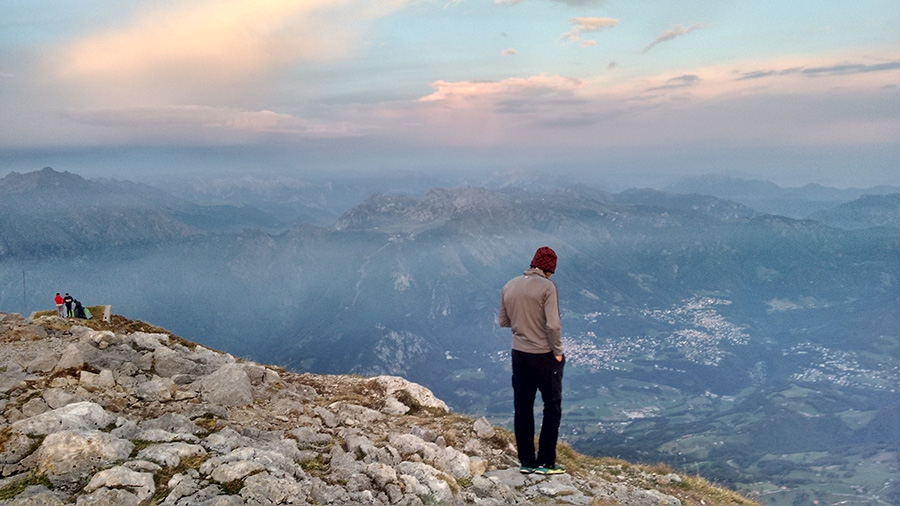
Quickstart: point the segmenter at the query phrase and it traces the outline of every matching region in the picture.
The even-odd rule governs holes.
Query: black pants
[[[545,466],[550,468],[556,464],[556,447],[562,411],[561,407],[564,361],[558,362],[551,352],[544,354],[533,354],[512,350],[512,384],[514,392],[514,427],[519,460],[522,466],[533,467]],[[537,458],[535,458],[534,437],[535,432],[534,419],[534,404],[537,391],[540,391],[543,404],[543,417],[540,434]]]

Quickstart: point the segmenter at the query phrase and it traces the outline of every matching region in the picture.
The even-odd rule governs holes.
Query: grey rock
[[[80,384],[86,391],[93,392],[108,390],[114,388],[116,384],[112,371],[108,369],[103,369],[98,375],[84,370],[80,371]]]
[[[162,346],[168,346],[169,342],[169,335],[158,333],[153,333],[135,332],[130,335],[132,341],[138,349],[153,351]]]
[[[433,458],[426,454],[425,462],[431,463],[436,468],[449,474],[455,478],[466,478],[471,477],[471,465],[469,457],[465,454],[451,447],[441,448],[439,446]]]
[[[483,457],[477,456],[469,456],[470,468],[470,472],[473,477],[481,475],[485,473],[487,469],[487,463]]]
[[[78,402],[12,423],[12,430],[18,432],[31,435],[46,435],[63,430],[82,429],[97,429],[106,427],[115,422],[115,417],[108,413],[98,404],[91,402]]]
[[[267,469],[260,462],[246,460],[224,463],[215,467],[208,471],[210,478],[219,483],[228,483],[243,479],[249,475]]]
[[[67,346],[63,352],[56,365],[54,370],[80,369],[84,364],[84,358],[78,346],[74,343]]]
[[[6,441],[0,447],[3,451],[0,451],[0,464],[13,464],[17,463],[27,456],[33,450],[34,440],[20,433],[12,433]]]
[[[39,355],[25,366],[25,370],[29,373],[33,373],[40,372],[44,373],[52,371],[55,367],[59,360],[59,356],[54,353],[47,353]]]
[[[410,434],[414,435],[418,437],[427,442],[434,443],[438,436],[434,431],[416,426],[410,427]]]
[[[482,439],[488,439],[494,436],[496,433],[495,429],[485,417],[482,417],[475,421],[473,425],[473,429],[478,437]]]
[[[167,485],[168,494],[164,500],[164,504],[173,504],[183,497],[190,496],[196,493],[199,489],[197,480],[189,474],[176,473],[168,482]]]
[[[238,496],[233,496],[219,495],[211,498],[201,503],[201,506],[243,506],[244,504],[243,500]]]
[[[83,430],[64,430],[47,435],[37,452],[38,469],[56,486],[66,487],[81,481],[95,471],[112,463],[123,460],[129,456],[134,446],[130,441],[119,439],[101,431]]]
[[[306,495],[301,484],[291,478],[280,478],[272,476],[267,472],[262,472],[246,478],[241,493],[246,505],[265,506],[285,504],[307,504]]]
[[[91,330],[82,335],[82,341],[85,341],[98,348],[105,349],[112,345],[117,345],[132,342],[126,337],[117,335],[110,331],[103,331]]]
[[[378,376],[371,379],[376,381],[384,387],[388,395],[393,395],[399,391],[404,390],[421,406],[449,412],[449,409],[445,403],[436,397],[430,390],[423,386],[409,381],[403,378],[395,376]]]
[[[376,462],[365,465],[364,472],[372,481],[377,488],[384,489],[389,484],[397,482],[398,477],[396,472],[391,466]]]
[[[165,467],[172,468],[177,467],[184,458],[206,455],[206,450],[200,445],[181,442],[175,442],[171,443],[165,443],[149,446],[139,451],[137,457],[157,463]]]
[[[157,429],[180,434],[198,434],[204,431],[189,418],[185,415],[177,413],[167,413],[157,418],[143,421],[139,424],[140,428],[144,430]]]
[[[266,368],[260,365],[251,363],[242,363],[240,365],[250,380],[251,384],[255,386],[261,384],[265,380],[266,376]]]
[[[289,476],[295,474],[297,466],[292,460],[277,452],[254,447],[243,447],[235,450],[225,455],[210,458],[203,463],[200,468],[200,473],[209,475],[219,482],[224,483],[235,480],[234,476],[243,473],[249,474],[256,471],[257,465],[273,474]],[[218,478],[231,478],[223,481]],[[219,477],[215,478],[218,471]],[[240,464],[232,466],[230,464]]]
[[[226,428],[207,437],[202,442],[203,446],[209,450],[221,454],[225,454],[229,453],[234,449],[245,445],[243,437],[231,428],[227,427]]]
[[[316,393],[313,391],[311,396],[307,390],[283,389],[277,393],[270,399],[269,404],[270,409],[274,412],[281,415],[288,415],[293,414],[298,415],[304,413],[304,404],[314,401]]]
[[[76,401],[76,396],[60,388],[49,388],[43,392],[42,397],[50,409],[57,409],[72,403]]]
[[[162,470],[162,467],[152,462],[138,459],[139,460],[134,460],[128,461],[122,464],[125,467],[133,471],[139,472],[150,473],[156,473]]]
[[[290,435],[294,437],[301,449],[312,449],[321,448],[331,443],[333,439],[329,434],[321,433],[310,427],[299,427],[290,431]]]
[[[404,461],[399,464],[396,469],[398,473],[401,473],[401,479],[405,478],[404,483],[414,490],[414,494],[421,497],[426,496],[432,497],[438,502],[442,501],[449,502],[453,502],[453,494],[449,484],[451,477],[444,475],[438,470],[426,464],[421,463]],[[408,479],[413,478],[414,482]]]
[[[101,488],[116,489],[124,489],[133,494],[137,497],[139,503],[147,500],[152,497],[155,492],[155,486],[153,475],[149,473],[137,472],[122,466],[116,466],[111,468],[101,471],[93,476],[88,484],[83,490],[88,493],[93,492]]]
[[[154,401],[167,401],[172,400],[177,388],[171,378],[163,378],[154,376],[153,378],[138,385],[134,388],[134,395],[142,400],[151,402]]]
[[[6,395],[16,390],[23,390],[27,388],[27,384],[24,380],[24,377],[19,377],[8,374],[0,375],[0,394]]]
[[[332,428],[336,427],[340,422],[337,416],[326,408],[319,406],[314,409],[314,413],[321,418],[323,422],[327,427]]]
[[[235,364],[235,359],[229,355],[217,352],[201,346],[196,346],[186,358],[202,366],[197,374],[209,374],[227,364]]]
[[[197,369],[197,364],[181,355],[177,352],[165,346],[160,346],[153,351],[154,369],[155,373],[161,377],[170,377],[178,375],[192,375]]]
[[[79,496],[76,502],[76,506],[140,506],[141,502],[136,495],[126,490],[116,489],[102,488],[91,493]]]
[[[342,402],[336,402],[328,406],[336,415],[339,420],[342,420],[342,425],[353,426],[365,426],[377,421],[381,420],[386,416],[382,413],[360,405]]]
[[[190,384],[194,382],[196,378],[192,375],[188,374],[175,374],[170,377],[175,385],[182,386]]]
[[[135,422],[121,417],[116,420],[117,427],[111,430],[110,434],[121,439],[136,439],[135,437],[141,430]]]
[[[147,430],[143,430],[133,436],[133,439],[150,442],[163,443],[178,441],[186,442],[194,444],[200,444],[200,438],[191,434],[169,432],[162,429],[149,429]]]
[[[228,406],[241,406],[252,404],[253,400],[252,387],[249,377],[240,365],[234,364],[225,364],[214,372],[201,380],[201,390],[203,399],[208,402]]]
[[[381,412],[390,415],[400,415],[408,412],[412,409],[398,400],[393,396],[388,396],[385,400],[384,406],[381,408]]]
[[[22,407],[21,410],[24,416],[30,417],[36,416],[48,411],[50,408],[44,399],[40,397],[35,397],[26,402]]]
[[[62,499],[43,485],[34,485],[28,487],[21,493],[9,502],[7,506],[62,506],[64,503]]]

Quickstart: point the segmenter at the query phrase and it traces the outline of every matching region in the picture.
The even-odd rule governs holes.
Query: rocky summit
[[[664,466],[644,467],[617,460],[586,458],[561,444],[560,460],[569,473],[555,476],[521,475],[518,470],[511,434],[485,421],[454,414],[426,388],[398,377],[295,374],[277,367],[253,363],[182,339],[162,329],[114,315],[109,322],[42,316],[27,320],[16,314],[0,314],[0,506],[105,505],[177,505],[370,504],[413,505],[440,504],[711,505],[755,503],[696,477],[679,475]]]

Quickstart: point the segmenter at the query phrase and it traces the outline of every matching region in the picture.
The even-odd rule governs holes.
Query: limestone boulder
[[[79,430],[62,430],[48,435],[37,451],[38,470],[47,477],[54,486],[65,488],[78,484],[98,470],[128,458],[134,447],[133,443],[115,437],[107,433],[91,430],[77,429]]]
[[[85,401],[70,404],[32,417],[17,421],[12,424],[12,431],[30,435],[46,435],[67,430],[94,430],[107,427],[116,422],[116,417],[107,412],[101,405],[91,402]]]

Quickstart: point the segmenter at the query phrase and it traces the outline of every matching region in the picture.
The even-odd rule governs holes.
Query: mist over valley
[[[768,505],[851,496],[857,505],[899,501],[900,384],[900,188],[841,190],[818,187],[786,189],[770,183],[729,178],[685,180],[660,190],[631,189],[614,193],[576,181],[493,178],[460,182],[433,177],[215,180],[153,186],[116,180],[91,180],[50,168],[25,174],[10,173],[0,183],[0,311],[25,312],[52,307],[52,294],[66,291],[87,304],[112,304],[116,313],[160,325],[186,338],[238,356],[300,372],[398,375],[428,387],[455,410],[507,425],[512,416],[508,332],[496,324],[500,287],[525,269],[535,248],[550,244],[560,256],[557,274],[567,360],[562,437],[580,451],[648,462],[662,461],[754,493]]]

